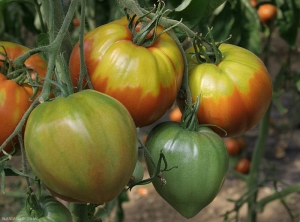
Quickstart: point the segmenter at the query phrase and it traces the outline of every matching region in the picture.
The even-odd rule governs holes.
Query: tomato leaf
[[[213,28],[212,32],[215,37],[215,41],[220,41],[224,40],[228,38],[228,36],[232,35],[231,39],[227,42],[229,43],[240,46],[249,50],[258,55],[261,53],[260,23],[258,17],[254,8],[250,4],[248,0],[243,0],[241,1],[227,1],[222,10],[212,18],[212,21],[208,24]],[[204,26],[204,24],[201,25]]]
[[[285,3],[279,8],[282,10],[282,17],[278,22],[279,30],[279,34],[291,47],[295,47],[298,32],[298,28],[300,24],[300,19],[299,10],[296,6],[294,1],[292,0],[287,0],[283,2]]]
[[[184,24],[191,28],[195,27],[198,22],[203,18],[208,16],[219,6],[224,2],[226,1],[222,0],[204,1],[195,0],[183,0],[180,5],[175,5],[175,2],[178,3],[178,1],[176,1],[172,3],[175,8],[174,11],[169,14],[170,17],[174,19],[178,20],[182,19]]]

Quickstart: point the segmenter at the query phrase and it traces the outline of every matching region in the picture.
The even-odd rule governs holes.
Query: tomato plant
[[[251,164],[249,159],[245,157],[244,157],[240,159],[239,159],[235,167],[235,170],[243,174],[248,174],[248,173],[250,169],[250,164]]]
[[[30,206],[29,205],[24,207],[16,216],[14,221],[25,221],[25,222],[29,221],[46,222],[57,221],[72,222],[72,216],[70,212],[67,207],[50,195],[48,195],[40,197],[38,201],[34,207]]]
[[[263,4],[258,7],[257,11],[259,18],[262,23],[267,24],[276,18],[277,12],[277,8],[276,6],[272,4],[266,3],[267,4]]]
[[[45,102],[37,106],[30,115],[25,129],[24,142],[27,157],[31,167],[36,174],[49,190],[61,198],[70,201],[90,203],[103,203],[111,200],[117,196],[127,184],[132,174],[136,164],[137,156],[137,139],[135,125],[130,115],[124,106],[120,102],[109,96],[93,90],[84,90],[74,94],[72,94],[66,98],[61,97],[49,102]]]
[[[197,126],[195,130],[184,129],[178,122],[164,122],[155,126],[149,134],[146,142],[146,146],[154,160],[154,162],[158,162],[161,152],[165,156],[166,162],[164,166],[172,169],[167,171],[163,171],[152,182],[159,195],[163,198],[182,215],[187,218],[193,217],[213,200],[218,193],[226,177],[228,166],[228,153],[222,139],[208,127]],[[153,164],[146,158],[147,167],[150,175],[154,172]]]
[[[221,128],[227,132],[226,136],[236,136],[240,135],[254,127],[261,119],[266,112],[270,104],[272,96],[272,83],[268,72],[262,61],[255,55],[251,52],[243,48],[234,45],[222,43],[219,48],[222,54],[222,58],[219,64],[207,63],[199,64],[195,56],[193,47],[187,50],[187,55],[189,62],[189,84],[193,101],[196,101],[197,97],[201,95],[201,103],[198,112],[198,119],[200,124],[212,124]],[[221,131],[216,127],[212,128],[222,136],[225,136],[225,132]],[[178,99],[179,105],[183,103]]]
[[[119,100],[129,111],[138,127],[149,125],[159,119],[173,104],[175,100],[181,84],[183,72],[183,61],[181,53],[178,47],[170,35],[165,33],[158,37],[152,45],[146,47],[137,43],[133,42],[133,31],[128,28],[128,22],[126,17],[101,26],[87,33],[84,38],[84,49],[85,61],[88,68],[88,74],[91,82],[95,90],[105,93]],[[73,83],[76,87],[79,77],[80,68],[79,59],[79,48],[77,43],[72,52],[69,65]],[[163,28],[158,26],[156,30],[156,36],[163,32]],[[139,32],[139,25],[137,29]]]
[[[37,80],[37,76],[44,77],[46,72],[47,64],[45,60],[38,54],[33,55],[25,61],[24,66],[26,67],[31,79],[29,80],[25,69],[17,70],[14,64],[14,59],[30,50],[26,47],[15,43],[0,41],[0,119],[1,117],[0,126],[0,144],[2,144],[13,132],[24,114],[32,102],[32,98],[34,95],[33,87],[31,86],[29,81],[33,82]],[[13,145],[10,143],[3,149],[9,153],[13,151]],[[4,152],[0,151],[0,156],[2,156]]]

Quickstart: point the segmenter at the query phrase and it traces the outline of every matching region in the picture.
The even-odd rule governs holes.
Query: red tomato
[[[74,27],[79,27],[80,26],[80,22],[79,18],[75,18],[77,17],[73,18],[72,22]]]
[[[189,85],[191,92],[193,103],[201,94],[200,104],[197,115],[200,124],[212,124],[221,128],[227,132],[227,137],[231,137],[240,135],[257,125],[266,112],[270,104],[272,97],[272,83],[268,72],[263,62],[253,53],[243,48],[234,45],[226,44],[221,44],[219,49],[222,53],[222,61],[218,64],[208,63],[198,64],[197,60],[192,52],[194,52],[193,47],[189,49],[187,55],[189,63]],[[211,127],[221,136],[225,136],[225,132],[216,127]],[[178,98],[178,104],[182,107],[183,101]]]
[[[235,170],[239,172],[244,174],[248,174],[248,173],[250,169],[250,160],[245,157],[242,158],[238,161],[236,167],[235,165]]]
[[[261,22],[267,24],[273,20],[274,20],[277,14],[277,7],[275,5],[271,4],[264,4],[260,5],[257,11],[259,18]]]
[[[0,145],[12,134],[15,128],[30,105],[32,101],[28,99],[33,95],[33,91],[31,86],[25,83],[18,84],[16,81],[9,79],[9,73],[0,73]],[[35,54],[25,61],[24,65],[28,68],[32,70],[31,73],[32,78],[35,79],[37,75],[44,77],[46,74],[47,64],[45,60],[39,55]],[[7,55],[7,56],[12,63],[16,58],[29,50],[28,48],[14,43],[8,42],[0,42],[0,51],[4,55],[6,50]],[[13,150],[12,144],[8,144],[4,150],[9,153]],[[8,71],[4,66],[4,62],[0,62],[0,70]],[[0,60],[5,60],[4,56],[0,54]],[[0,156],[2,156],[4,152],[0,151]],[[5,50],[4,52],[3,46]]]
[[[229,155],[236,155],[240,153],[241,151],[240,145],[239,143],[236,139],[230,138],[228,138],[224,140],[225,145],[228,151]]]
[[[84,42],[84,48],[85,60],[88,70],[88,74],[94,89],[109,95],[120,101],[129,111],[138,127],[149,125],[157,120],[165,114],[167,110],[171,108],[179,91],[182,79],[184,66],[183,59],[179,49],[174,41],[169,34],[165,33],[160,36],[151,47],[146,47],[133,43],[133,36],[128,27],[128,22],[126,17],[101,26],[91,31],[85,35]],[[69,65],[70,71],[72,77],[73,85],[77,86],[80,71],[79,56],[79,48],[77,43],[72,52]],[[163,31],[163,27],[157,27],[157,35]]]

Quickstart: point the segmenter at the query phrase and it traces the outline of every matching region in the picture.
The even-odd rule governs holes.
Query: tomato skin
[[[144,173],[144,169],[142,163],[138,160],[137,159],[136,165],[132,174],[132,176],[129,181],[127,185],[130,186],[136,184],[136,183],[141,181],[143,179]]]
[[[27,84],[19,85],[14,81],[7,78],[4,74],[0,73],[0,139],[0,145],[10,136],[26,111],[33,102],[29,100],[33,93],[32,87]],[[25,67],[35,70],[31,72],[32,79],[35,79],[37,74],[43,77],[46,75],[47,63],[39,54],[33,55],[25,61]],[[10,42],[6,42],[0,41],[0,50],[1,53],[5,54],[3,47],[5,48],[8,57],[12,62],[19,56],[30,50],[29,48]],[[13,148],[12,144],[10,143],[3,149],[8,153],[12,152]],[[0,54],[0,60],[5,60],[4,56]],[[0,157],[4,155],[1,150]],[[4,63],[0,61],[0,67]]]
[[[239,160],[238,161],[235,167],[235,170],[243,174],[248,174],[250,169],[250,160],[245,157],[244,157]]]
[[[99,27],[86,34],[84,38],[84,46],[85,60],[88,70],[88,74],[94,89],[109,95],[117,99],[128,109],[134,120],[137,127],[141,127],[149,125],[157,120],[171,108],[175,100],[181,84],[182,80],[184,65],[181,53],[173,39],[166,33],[162,34],[153,45],[147,48],[142,46],[138,46],[133,43],[133,37],[128,27],[127,17],[112,22]],[[71,53],[69,66],[73,84],[76,87],[80,71],[78,42]],[[163,31],[162,27],[158,27],[157,34]]]
[[[183,216],[187,218],[192,218],[212,201],[218,193],[222,186],[227,174],[229,160],[228,153],[221,137],[220,137],[209,128],[199,126],[196,131],[190,131],[182,128],[178,122],[163,122],[154,127],[149,134],[145,145],[148,149],[155,163],[157,164],[161,149],[167,161],[168,168],[177,167],[163,173],[163,178],[167,181],[163,187],[160,178],[156,177],[152,182],[158,194]],[[151,176],[154,170],[149,158],[146,157],[146,164]],[[162,164],[162,168],[166,165]]]
[[[43,209],[44,213],[43,217],[37,218],[32,215],[28,215],[26,211],[26,207],[23,208],[16,216],[14,221],[23,221],[27,222],[27,221],[48,222],[61,221],[68,222],[72,222],[72,216],[70,212],[67,207],[66,207],[60,202],[50,195],[45,195],[47,196],[43,196],[39,199],[39,203]]]
[[[198,96],[201,95],[200,104],[198,111],[198,119],[200,124],[213,124],[218,126],[227,132],[227,137],[237,136],[242,134],[257,125],[267,110],[270,104],[272,96],[272,83],[267,70],[262,61],[253,53],[243,48],[234,45],[226,44],[221,44],[219,48],[223,57],[220,63],[217,65],[209,63],[199,64],[194,56],[189,53],[194,52],[193,48],[187,49],[187,55],[189,63],[189,85],[191,92],[193,102],[195,102]],[[216,127],[212,127],[221,137],[225,136],[225,133]],[[182,101],[178,98],[178,104],[182,107]]]
[[[271,4],[264,4],[260,5],[257,11],[259,18],[262,23],[267,24],[273,20],[274,20],[277,14],[277,7],[275,5]]]
[[[62,199],[85,203],[103,203],[114,199],[124,188],[128,182],[136,165],[137,157],[137,141],[136,128],[130,114],[120,102],[109,96],[93,90],[84,90],[71,95],[66,98],[57,98],[50,102],[45,102],[37,106],[30,115],[25,129],[24,142],[27,157],[30,165],[34,172],[45,185]]]

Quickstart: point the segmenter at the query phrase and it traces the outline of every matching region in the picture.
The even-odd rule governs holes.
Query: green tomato
[[[161,151],[164,154],[167,165],[170,170],[161,172],[152,182],[159,195],[164,199],[176,210],[184,217],[189,218],[194,216],[210,203],[216,196],[220,190],[226,177],[228,169],[228,153],[221,137],[219,136],[208,127],[198,126],[196,130],[188,130],[181,127],[180,123],[174,122],[163,122],[154,127],[148,136],[145,144],[149,151],[155,163],[158,163]],[[147,156],[146,161],[150,176],[153,175],[154,167]],[[162,165],[161,169],[166,165]]]
[[[15,222],[19,221],[28,222],[36,221],[37,222],[56,222],[60,221],[65,222],[72,222],[72,217],[70,212],[67,207],[66,207],[60,202],[50,195],[45,195],[47,196],[42,196],[38,201],[39,204],[42,210],[41,215],[43,216],[38,217],[37,218],[36,213],[33,209],[30,213],[27,213],[26,207],[25,207],[19,212],[15,218]]]
[[[43,103],[37,106],[31,113],[28,119],[25,130],[24,142],[26,153],[30,166],[38,177],[51,192],[64,200],[85,203],[104,203],[112,200],[122,191],[127,184],[134,170],[137,159],[137,139],[136,128],[132,118],[126,108],[117,100],[109,96],[94,90],[84,90],[71,95],[66,98],[57,98],[52,101]]]
[[[141,162],[138,160],[137,159],[136,165],[131,178],[130,179],[127,185],[130,186],[134,185],[134,184],[139,182],[142,181],[144,174],[144,169]]]

